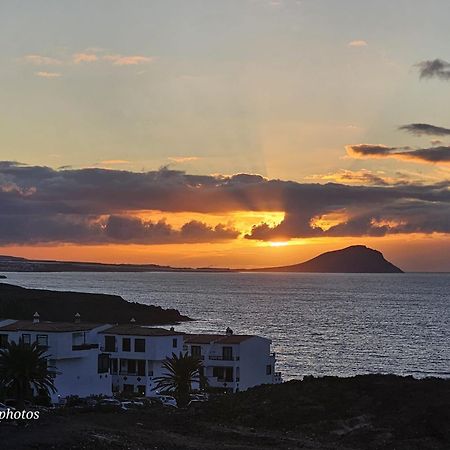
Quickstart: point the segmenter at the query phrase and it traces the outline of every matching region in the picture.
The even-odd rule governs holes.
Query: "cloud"
[[[438,78],[444,80],[450,80],[450,63],[440,59],[434,59],[420,62],[416,66],[419,68],[420,78]]]
[[[62,74],[58,72],[38,71],[40,72],[35,72],[35,75],[42,78],[52,79],[54,78],[58,78],[62,76]]]
[[[415,123],[411,124],[404,125],[399,127],[399,130],[402,130],[417,136],[429,135],[434,136],[445,136],[450,135],[450,129],[422,123]]]
[[[200,159],[200,157],[194,156],[177,156],[173,157],[168,157],[168,160],[175,163],[184,163],[189,162],[196,161]]]
[[[116,54],[114,55],[105,55],[102,59],[106,61],[112,62],[113,65],[123,66],[130,65],[136,65],[153,62],[154,58],[146,56],[138,55],[131,55],[127,56]]]
[[[31,64],[40,66],[43,65],[62,65],[63,63],[61,60],[54,58],[40,55],[36,54],[31,54],[23,56],[23,61],[24,61]]]
[[[89,63],[98,61],[98,56],[93,53],[76,53],[72,55],[72,59],[75,64],[78,64],[86,62]]]
[[[56,170],[48,167],[23,165],[11,162],[0,162],[0,244],[62,243],[66,242],[82,244],[135,243],[143,244],[213,242],[238,238],[239,233],[233,226],[221,224],[212,225],[191,220],[176,228],[166,221],[143,220],[139,215],[146,211],[151,219],[151,210],[169,213],[199,213],[213,215],[242,211],[263,211],[284,212],[284,219],[277,227],[267,223],[256,224],[246,238],[267,240],[329,236],[376,236],[399,233],[450,233],[450,193],[448,181],[434,184],[413,184],[378,186],[352,186],[334,183],[321,184],[269,179],[254,174],[218,175],[191,175],[181,171],[165,169],[147,172],[135,172],[102,168]],[[343,219],[327,227],[319,225],[337,215]]]
[[[398,180],[386,177],[370,171],[366,169],[362,169],[357,171],[342,169],[337,172],[319,175],[313,175],[306,178],[308,179],[320,181],[330,181],[340,183],[363,185],[386,186],[392,184],[396,184]]]
[[[368,46],[368,45],[367,41],[363,40],[352,40],[354,41],[350,41],[348,44],[349,47],[364,47]]]
[[[347,153],[350,157],[362,159],[373,158],[391,158],[419,163],[446,165],[450,164],[450,146],[440,146],[436,147],[410,150],[409,148],[405,147],[401,148],[389,147],[383,145],[361,144],[356,145],[350,145],[346,146]]]
[[[129,164],[130,162],[129,160],[113,159],[109,160],[104,160],[99,163],[102,165],[116,165]]]

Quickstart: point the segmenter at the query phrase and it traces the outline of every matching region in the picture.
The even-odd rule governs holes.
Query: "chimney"
[[[81,323],[81,315],[77,312],[74,317],[74,322],[77,323]]]
[[[233,335],[233,330],[229,327],[228,326],[225,333],[228,337],[229,336]]]
[[[137,322],[136,321],[134,317],[132,318],[131,318],[130,322],[133,323]]]
[[[174,326],[170,327],[170,331],[173,331],[171,332],[175,331],[174,327],[172,327]]]
[[[39,323],[40,321],[40,316],[38,312],[35,312],[33,316],[33,323]]]

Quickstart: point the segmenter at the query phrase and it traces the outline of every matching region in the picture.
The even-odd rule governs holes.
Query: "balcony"
[[[100,352],[110,353],[117,352],[118,350],[118,346],[105,346],[104,345],[100,346]]]
[[[85,344],[73,345],[72,346],[72,351],[86,350],[95,349],[99,347],[99,345],[97,344],[91,344],[83,343]]]
[[[214,355],[209,355],[208,358],[209,360],[220,361],[239,361],[241,357],[237,356],[232,356]]]

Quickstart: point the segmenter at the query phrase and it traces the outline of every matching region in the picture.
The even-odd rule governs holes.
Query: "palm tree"
[[[5,348],[0,350],[0,385],[14,393],[19,410],[24,407],[24,401],[33,388],[37,391],[43,392],[48,395],[51,392],[57,392],[54,383],[54,377],[56,373],[47,365],[46,349],[40,348],[36,342],[32,344],[25,344],[21,339],[19,343],[13,342],[9,342]]]
[[[188,403],[190,394],[192,387],[192,383],[200,383],[200,370],[202,367],[202,361],[197,357],[180,352],[179,356],[172,352],[172,357],[168,357],[161,367],[166,370],[167,374],[155,378],[156,386],[154,389],[161,389],[163,393],[173,393],[176,398],[179,405],[184,406]]]

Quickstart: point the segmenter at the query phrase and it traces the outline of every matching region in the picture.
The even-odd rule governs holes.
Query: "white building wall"
[[[245,390],[251,387],[263,384],[272,384],[274,371],[275,358],[270,353],[270,348],[271,340],[255,336],[242,342],[240,345],[240,359],[239,363],[240,373],[239,390]],[[271,365],[270,374],[266,373],[268,365]]]

